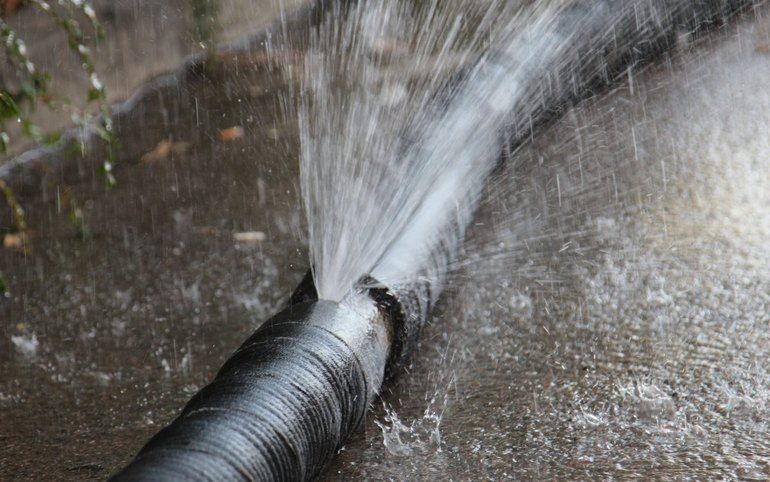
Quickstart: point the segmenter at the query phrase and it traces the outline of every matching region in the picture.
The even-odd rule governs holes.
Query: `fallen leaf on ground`
[[[3,244],[4,248],[9,249],[20,248],[23,244],[23,235],[18,233],[8,233],[4,235]]]
[[[198,233],[206,235],[215,235],[218,233],[218,229],[216,227],[212,226],[199,226],[194,229],[198,232]]]
[[[2,0],[2,11],[6,16],[12,13],[16,10],[21,6],[21,0]]]
[[[173,145],[171,141],[166,139],[160,141],[152,151],[145,153],[141,158],[142,163],[156,163],[164,160],[168,158],[172,151]]]
[[[219,130],[218,136],[220,141],[225,142],[231,142],[238,139],[242,138],[244,135],[244,129],[240,126],[234,126],[229,128]]]
[[[262,241],[266,240],[266,233],[259,231],[252,231],[250,232],[239,232],[233,234],[233,239],[237,242],[249,243],[253,243]]]

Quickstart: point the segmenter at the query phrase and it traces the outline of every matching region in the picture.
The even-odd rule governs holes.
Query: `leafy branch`
[[[106,155],[98,169],[108,187],[115,186],[113,171],[118,142],[113,130],[113,121],[104,86],[97,72],[88,39],[93,38],[96,45],[106,37],[91,2],[84,0],[16,0],[9,9],[6,2],[0,14],[0,48],[10,69],[1,69],[11,73],[16,82],[12,84],[0,76],[0,155],[8,153],[12,140],[9,127],[14,124],[20,125],[20,135],[42,145],[53,145],[61,140],[61,132],[45,133],[31,118],[38,106],[43,106],[53,112],[60,112],[69,106],[68,101],[57,99],[50,90],[51,76],[38,69],[30,57],[25,42],[7,22],[7,16],[21,6],[28,5],[49,17],[66,36],[68,47],[77,57],[82,68],[88,79],[86,98],[88,104],[97,104],[98,115],[74,111],[71,119],[79,126],[94,133],[106,145]],[[5,199],[13,214],[13,229],[24,253],[28,248],[28,237],[24,212],[9,186],[0,180],[0,193]],[[81,140],[73,140],[81,152],[86,150]],[[73,217],[78,209],[73,201],[72,205]]]
[[[83,0],[57,0],[55,6],[47,0],[23,0],[21,4],[28,4],[49,17],[66,35],[69,48],[75,53],[84,72],[88,77],[87,101],[98,105],[99,117],[77,112],[71,117],[79,126],[90,128],[107,145],[107,154],[99,169],[109,187],[116,183],[112,173],[117,149],[117,139],[113,131],[113,123],[104,86],[98,75],[80,18],[85,17],[98,42],[104,39],[104,31],[90,2]],[[4,19],[0,17],[0,35],[7,58],[21,86],[14,92],[4,86],[0,88],[0,154],[7,152],[11,140],[6,125],[13,120],[20,124],[23,135],[39,144],[49,145],[58,142],[61,136],[58,132],[45,134],[29,117],[39,103],[54,111],[58,111],[67,102],[58,102],[49,90],[51,79],[47,73],[39,71],[29,57],[25,43]]]

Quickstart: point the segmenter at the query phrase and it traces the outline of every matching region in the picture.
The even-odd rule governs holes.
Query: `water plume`
[[[455,258],[483,187],[505,148],[515,150],[532,135],[537,125],[564,112],[563,108],[613,83],[676,42],[677,33],[693,31],[747,2],[727,2],[704,6],[698,2],[642,0],[625,2],[607,1],[438,2],[415,3],[390,0],[375,0],[336,8],[313,34],[304,64],[299,115],[301,150],[301,186],[309,228],[310,256],[320,297],[337,301],[368,276],[398,292],[413,294],[423,284],[417,315],[423,319],[439,292],[448,264]]]
[[[439,282],[446,264],[457,249],[480,192],[501,151],[507,119],[536,76],[568,45],[569,34],[558,34],[555,25],[559,8],[551,5],[527,6],[506,4],[502,2],[468,3],[466,10],[434,1],[418,8],[410,3],[386,1],[364,2],[352,8],[345,23],[334,21],[322,25],[313,39],[311,53],[306,60],[303,82],[306,94],[300,108],[300,134],[302,143],[301,184],[309,224],[311,256],[320,297],[338,301],[364,276],[370,275],[391,288],[422,281]]]

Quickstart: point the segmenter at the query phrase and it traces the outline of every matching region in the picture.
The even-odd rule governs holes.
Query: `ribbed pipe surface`
[[[228,480],[306,480],[317,475],[350,435],[362,425],[369,405],[379,391],[392,337],[390,323],[370,297],[361,295],[340,304],[326,301],[306,302],[290,307],[267,322],[250,337],[225,364],[212,382],[193,397],[176,420],[150,440],[131,464],[114,477],[114,481],[181,480],[219,481]]]

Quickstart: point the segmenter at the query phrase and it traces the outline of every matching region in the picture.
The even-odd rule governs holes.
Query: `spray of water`
[[[310,253],[320,297],[338,301],[363,277],[370,276],[395,290],[419,283],[439,285],[463,238],[480,193],[509,140],[520,143],[553,106],[571,95],[580,96],[596,78],[609,83],[614,64],[624,64],[640,50],[655,47],[657,37],[665,37],[692,2],[640,0],[625,2],[538,1],[504,2],[500,0],[443,2],[436,0],[417,4],[398,0],[374,0],[336,8],[314,33],[304,64],[299,117],[301,148],[301,185],[309,227]],[[441,289],[431,289],[434,298]]]
[[[497,162],[503,144],[505,124],[516,104],[529,101],[522,96],[544,65],[556,60],[568,39],[554,27],[558,7],[514,5],[510,2],[458,2],[450,6],[436,0],[417,7],[412,2],[382,0],[361,3],[346,12],[336,12],[318,29],[304,67],[303,92],[299,118],[302,146],[301,183],[309,225],[311,256],[320,296],[339,301],[366,274],[391,287],[412,283],[421,277],[436,282],[459,244],[487,175]]]

